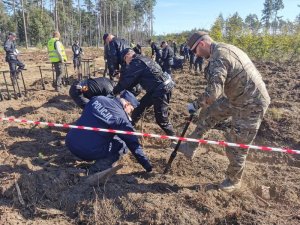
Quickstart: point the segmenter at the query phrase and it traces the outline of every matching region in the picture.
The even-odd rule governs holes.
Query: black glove
[[[187,106],[187,107],[189,114],[195,114],[197,110],[194,104],[195,103],[189,103]]]
[[[149,166],[146,170],[146,172],[150,173],[151,171],[152,173],[152,165],[150,168]]]
[[[109,93],[106,97],[110,98],[114,98],[116,96],[112,93]]]

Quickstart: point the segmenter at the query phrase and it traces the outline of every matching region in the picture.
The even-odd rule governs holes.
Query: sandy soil
[[[84,168],[88,163],[79,161],[65,148],[64,141],[67,130],[63,129],[4,122],[0,122],[0,224],[44,224],[48,225],[85,224],[262,224],[300,224],[300,156],[273,152],[262,152],[251,150],[247,163],[242,189],[232,194],[229,194],[216,190],[216,184],[222,180],[228,163],[222,147],[204,145],[192,163],[179,154],[173,163],[170,174],[162,174],[171,150],[166,148],[168,141],[149,138],[141,140],[145,150],[154,165],[154,172],[150,174],[144,173],[140,165],[136,163],[129,153],[122,161],[124,166],[117,175],[108,180],[105,185],[89,186],[85,181]],[[270,62],[255,62],[261,72],[268,88],[272,101],[257,138],[254,144],[275,147],[288,147],[300,150],[300,71],[300,62],[278,64]],[[81,112],[68,96],[68,86],[64,87],[63,93],[59,94],[54,91],[51,85],[52,75],[50,71],[44,73],[46,86],[46,90],[42,90],[38,65],[48,68],[46,52],[37,49],[25,51],[21,57],[29,69],[24,72],[28,95],[17,99],[0,101],[1,115],[34,120],[62,123],[73,123],[79,116]],[[170,116],[179,135],[187,119],[186,104],[204,90],[206,83],[202,74],[196,75],[189,73],[186,66],[184,70],[175,72],[176,87],[171,102]],[[154,133],[163,133],[155,123],[151,109],[137,127],[139,131]],[[229,123],[223,123],[218,125],[208,133],[207,139],[224,140],[224,134],[230,127]],[[85,57],[96,57],[95,70],[103,68],[102,51],[95,49],[87,49]],[[0,80],[0,89],[7,98],[2,74]],[[8,69],[2,56],[0,56],[0,69]],[[263,186],[268,187],[269,197],[262,194]],[[69,67],[69,75],[74,74],[72,67]],[[95,76],[102,76],[99,72]],[[70,55],[70,50],[66,52]]]

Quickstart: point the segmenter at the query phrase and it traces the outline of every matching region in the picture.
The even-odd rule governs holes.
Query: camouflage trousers
[[[251,144],[255,138],[262,121],[264,115],[268,107],[268,103],[264,103],[254,104],[247,105],[243,107],[236,107],[230,104],[227,98],[223,97],[216,101],[211,105],[207,108],[201,111],[199,118],[199,122],[197,126],[190,136],[192,138],[202,138],[207,131],[218,123],[225,120],[230,117],[232,117],[231,124],[231,128],[229,132],[225,134],[227,142],[247,144]],[[229,164],[226,173],[227,178],[228,178],[235,183],[240,181],[242,177],[248,152],[248,149],[243,149],[231,147],[226,147],[226,154],[229,160]],[[190,143],[193,145],[192,148],[197,148],[199,144],[195,143]]]

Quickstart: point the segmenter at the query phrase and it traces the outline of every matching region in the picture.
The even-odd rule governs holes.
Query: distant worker
[[[80,129],[71,129],[66,136],[66,144],[69,150],[76,156],[83,160],[89,161],[96,160],[89,169],[89,174],[93,174],[98,172],[105,171],[97,178],[101,181],[107,174],[112,175],[118,171],[116,166],[121,157],[128,152],[128,148],[141,166],[148,172],[152,172],[152,167],[150,162],[144,153],[140,144],[137,135],[119,134],[104,132],[98,132]],[[130,121],[129,116],[133,109],[138,103],[135,98],[130,92],[124,91],[120,97],[111,98],[103,96],[98,96],[91,99],[84,109],[82,115],[76,122],[76,126],[84,126],[120,130],[135,132],[135,131]]]
[[[8,37],[4,44],[4,49],[6,53],[6,57],[5,59],[7,63],[8,61],[11,76],[12,80],[18,79],[18,73],[22,71],[20,70],[24,70],[25,66],[18,58],[19,51],[16,48],[15,39],[16,41],[16,34],[12,32],[9,32]]]
[[[201,71],[202,73],[202,66],[204,62],[204,58],[203,57],[195,56],[194,67],[195,72],[196,76],[198,73],[199,75]]]
[[[62,85],[62,78],[64,74],[64,64],[67,60],[67,58],[64,47],[60,40],[60,34],[57,30],[53,32],[53,36],[48,42],[48,53],[50,61],[54,67],[56,75],[56,78],[54,86],[56,91],[61,91]]]
[[[190,48],[189,50],[189,72],[192,73],[194,72],[195,59],[196,57],[192,50]]]
[[[174,53],[172,49],[168,44],[168,42],[164,41],[161,44],[162,51],[161,64],[161,65],[163,72],[167,72],[168,74],[172,75],[171,67],[174,65],[173,57],[174,59]]]
[[[153,105],[154,109],[155,118],[157,123],[164,131],[168,135],[175,135],[173,127],[169,120],[168,115],[169,104],[171,97],[174,83],[171,77],[168,73],[164,73],[159,65],[148,57],[136,54],[132,49],[129,48],[122,51],[121,55],[122,59],[126,62],[126,68],[121,72],[120,79],[118,83],[114,88],[113,93],[116,95],[125,89],[129,90],[138,83],[147,93],[141,98],[139,106],[135,108],[132,114],[132,124],[135,125],[141,117],[144,111],[149,108]]]
[[[190,58],[189,53],[189,48],[187,44],[185,44],[183,48],[184,56],[185,61],[189,61]]]
[[[158,44],[156,43],[150,39],[149,38],[148,43],[150,44],[151,50],[151,55],[153,60],[154,58],[156,62],[160,65],[161,61],[162,51]]]
[[[177,44],[175,41],[169,43],[172,43],[173,53],[174,51],[174,57],[176,55],[178,50],[177,48]]]
[[[71,97],[77,105],[78,106],[83,109],[88,102],[89,102],[92,97],[97,96],[107,96],[107,95],[112,93],[113,89],[113,82],[109,79],[104,77],[101,77],[97,78],[91,78],[82,80],[78,82],[78,81],[74,82],[74,83],[70,88],[69,93]]]
[[[199,117],[197,126],[189,137],[200,139],[211,128],[217,123],[231,117],[231,130],[226,136],[228,142],[236,143],[251,144],[255,138],[263,118],[270,103],[270,98],[264,82],[259,72],[248,56],[240,49],[232,45],[214,42],[207,32],[200,31],[195,33],[189,38],[188,43],[191,50],[199,57],[204,57],[209,61],[208,65],[205,69],[205,77],[208,83],[205,92],[199,96],[196,100],[188,105],[188,109],[190,113],[194,113],[198,109],[202,108],[201,116]],[[226,146],[225,148],[229,163],[226,173],[226,178],[219,186],[220,189],[227,192],[231,192],[240,187],[245,166],[248,149],[242,149]],[[191,159],[193,158],[199,143],[185,142],[180,146],[180,150],[187,157]]]
[[[105,67],[103,72],[103,76],[106,77],[107,74],[108,76],[108,66],[107,59],[109,47],[109,45],[105,43],[104,46],[104,59]]]
[[[77,40],[75,40],[73,46],[72,44],[73,59],[74,71],[76,71],[78,76],[78,80],[80,80],[82,79],[81,62],[81,55],[83,55],[84,54],[82,49],[80,45],[79,46],[79,41]]]
[[[123,39],[118,38],[111,34],[107,33],[106,32],[103,36],[104,43],[108,45],[107,47],[107,51],[104,53],[106,54],[105,59],[106,57],[109,73],[110,78],[112,81],[114,77],[118,74],[121,69],[122,65],[122,61],[120,56],[120,52],[125,49],[130,47],[127,41]]]

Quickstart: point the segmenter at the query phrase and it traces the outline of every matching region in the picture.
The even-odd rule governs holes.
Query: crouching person
[[[88,102],[89,102],[92,97],[97,96],[106,96],[111,93],[112,93],[113,89],[113,82],[109,79],[104,77],[100,77],[98,78],[91,79],[93,78],[91,78],[80,81],[81,82],[75,81],[71,86],[69,92],[70,96],[79,107],[83,109]]]
[[[66,145],[73,154],[83,160],[89,161],[96,160],[94,164],[89,169],[89,174],[93,174],[102,171],[111,171],[111,175],[117,172],[116,167],[121,156],[127,152],[127,148],[131,151],[134,156],[147,172],[152,172],[152,167],[148,159],[144,153],[140,144],[139,143],[137,136],[122,134],[118,134],[77,129],[71,129],[66,136]],[[112,98],[101,96],[94,97],[87,103],[81,116],[76,122],[76,125],[81,126],[97,127],[102,128],[129,131],[135,131],[131,124],[129,115],[138,104],[138,102],[134,96],[129,91],[123,91],[120,96]]]

